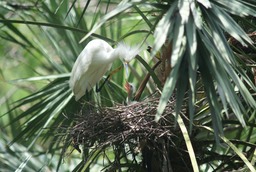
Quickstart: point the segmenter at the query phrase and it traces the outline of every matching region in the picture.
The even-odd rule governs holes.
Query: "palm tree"
[[[6,55],[2,53],[2,62],[9,62],[1,66],[2,79],[11,85],[10,89],[6,86],[7,93],[2,95],[6,111],[2,113],[1,128],[3,135],[0,142],[7,147],[1,147],[0,165],[10,171],[14,169],[29,171],[41,169],[67,171],[95,170],[146,171],[213,171],[246,170],[255,171],[255,90],[255,26],[256,3],[252,0],[243,1],[239,0],[222,1],[218,0],[120,1],[88,1],[84,2],[76,1],[29,1],[12,2],[4,1],[0,3],[1,42],[6,42],[5,49],[12,49]],[[127,80],[137,85],[138,89],[135,95],[136,102],[126,105],[125,102],[127,94],[123,87],[126,73],[122,70],[112,76],[99,93],[92,91],[86,94],[81,101],[76,102],[68,85],[69,75],[75,60],[85,45],[91,40],[96,38],[102,39],[114,46],[123,39],[127,43],[141,45],[142,52],[130,64],[130,74]],[[118,68],[122,62],[115,62],[110,70]],[[15,162],[8,157],[16,157]],[[99,84],[105,82],[103,77]]]

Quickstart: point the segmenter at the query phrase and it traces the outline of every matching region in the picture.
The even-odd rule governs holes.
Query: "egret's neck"
[[[109,60],[113,61],[119,58],[120,58],[120,50],[117,48],[118,49],[114,49],[110,52],[109,56]]]
[[[132,96],[133,94],[131,90],[129,93],[128,91],[127,100],[126,98],[127,104],[130,104],[132,101]]]
[[[122,43],[120,44],[118,44],[117,47],[110,52],[109,59],[113,61],[116,59],[120,58],[123,61],[129,62],[130,61],[135,57],[138,52],[138,48],[134,47],[130,47]]]

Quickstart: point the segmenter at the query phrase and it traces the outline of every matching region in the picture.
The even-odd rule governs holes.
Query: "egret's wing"
[[[89,42],[82,52],[81,52],[76,61],[74,65],[71,73],[70,82],[70,86],[73,91],[76,100],[78,100],[85,94],[86,90],[91,90],[92,88],[101,78],[109,69],[111,66],[112,62],[108,61],[104,61],[107,55],[112,49],[112,48],[109,44],[102,40],[94,40],[90,42]]]
[[[90,91],[108,70],[110,68],[111,64],[103,65],[95,65],[91,64],[88,68],[88,70],[83,73],[80,78],[75,84],[73,88],[74,96],[75,94],[75,99],[78,100],[85,94],[86,90]]]
[[[88,91],[92,89],[96,84],[103,76],[109,69],[111,66],[111,64],[101,64],[99,65],[95,64],[91,64],[88,69],[80,79],[78,83],[79,84],[81,84],[77,86],[80,87],[86,87],[86,88]]]
[[[87,87],[86,85],[80,86],[82,85],[81,81],[82,83],[81,79],[88,71],[92,61],[92,54],[87,50],[89,50],[88,47],[85,47],[78,57],[72,69],[71,75],[69,83],[71,88],[73,91],[75,96],[79,95],[77,94],[84,94]],[[82,96],[84,95],[80,95]]]

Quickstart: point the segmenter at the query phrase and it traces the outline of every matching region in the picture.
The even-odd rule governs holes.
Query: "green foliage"
[[[251,68],[240,57],[252,60],[255,67],[255,57],[240,51],[240,55],[234,52],[226,38],[232,37],[242,44],[251,46],[256,45],[245,32],[256,31],[256,3],[252,0],[245,1],[237,0],[224,1],[220,0],[181,0],[159,1],[98,1],[71,1],[66,0],[52,1],[30,1],[18,2],[0,1],[0,48],[1,52],[0,59],[2,64],[0,70],[1,85],[5,91],[1,92],[1,113],[1,131],[4,135],[0,139],[0,164],[6,171],[55,170],[77,171],[97,168],[98,164],[104,160],[102,153],[106,151],[111,162],[115,159],[110,147],[104,149],[89,150],[83,153],[83,158],[88,158],[86,163],[74,153],[70,154],[67,162],[62,163],[65,158],[65,152],[70,144],[69,129],[75,125],[73,120],[81,108],[86,109],[91,107],[75,101],[68,84],[70,72],[76,58],[84,47],[91,39],[100,38],[115,46],[121,39],[131,44],[140,44],[142,51],[130,65],[131,73],[128,79],[138,85],[148,72],[152,78],[144,91],[141,100],[148,96],[156,90],[161,90],[161,97],[155,118],[157,122],[162,116],[171,96],[176,95],[176,105],[174,115],[177,119],[177,124],[180,128],[185,142],[194,171],[200,170],[222,170],[249,169],[255,172],[255,116],[256,112],[255,93],[256,89]],[[125,72],[122,70],[113,76],[100,93],[90,92],[83,98],[84,102],[96,103],[100,107],[111,106],[125,102],[126,94],[123,88]],[[172,44],[172,52],[169,57],[172,69],[165,82],[163,88],[156,72],[152,71],[153,57],[169,44]],[[146,52],[148,44],[153,47],[151,54]],[[119,67],[122,62],[114,62],[112,69]],[[187,114],[180,113],[186,105]],[[56,136],[60,132],[63,137]]]

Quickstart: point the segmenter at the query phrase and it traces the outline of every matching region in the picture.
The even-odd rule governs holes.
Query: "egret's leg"
[[[110,71],[112,72],[108,75],[111,76],[116,73],[122,69],[123,65],[120,65],[120,66],[112,71]]]
[[[103,82],[100,86],[99,88],[98,85],[97,83],[96,85],[96,92],[100,92],[103,87],[110,77],[119,71],[120,71],[123,66],[122,65],[112,71],[110,73]]]
[[[99,88],[97,83],[96,85],[96,92],[100,92],[103,87],[110,77],[110,74],[109,74],[102,84],[101,84]]]

